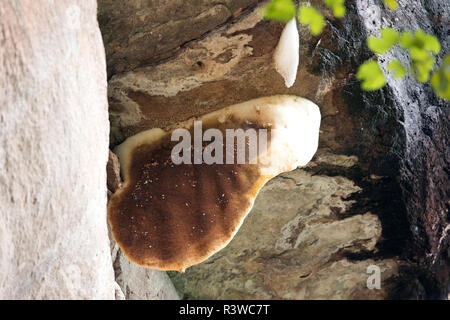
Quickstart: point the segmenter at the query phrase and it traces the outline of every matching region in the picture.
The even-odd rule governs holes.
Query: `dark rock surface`
[[[449,252],[450,230],[449,217],[450,197],[449,177],[450,161],[450,106],[448,102],[437,98],[429,85],[418,85],[411,77],[401,82],[390,77],[385,93],[389,98],[387,107],[400,115],[399,121],[401,137],[392,148],[392,153],[398,159],[399,173],[399,182],[402,192],[402,201],[405,206],[412,241],[408,243],[410,255],[418,265],[420,270],[416,270],[430,297],[441,297],[445,295],[445,287],[449,280],[450,268]],[[388,10],[380,10],[382,24],[370,23],[370,8],[376,5],[376,1],[359,1],[357,6],[368,34],[373,34],[380,27],[391,27],[401,30],[413,31],[419,28],[438,37],[442,45],[442,53],[437,60],[439,65],[443,56],[450,53],[450,25],[449,21],[450,3],[445,1],[417,1],[408,1],[404,9],[393,12]],[[394,49],[386,58],[386,62],[396,58],[408,65],[408,58],[398,49]]]

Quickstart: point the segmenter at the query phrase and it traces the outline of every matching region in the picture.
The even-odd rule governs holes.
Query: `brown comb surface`
[[[114,237],[126,256],[132,261],[140,265],[163,270],[176,270],[183,272],[188,267],[201,262],[225,246],[233,238],[253,204],[259,190],[274,174],[262,174],[259,165],[248,163],[248,151],[246,155],[246,164],[186,164],[174,165],[171,159],[171,152],[174,145],[179,143],[170,141],[170,131],[159,131],[152,139],[145,138],[123,149],[127,150],[121,161],[125,184],[111,198],[108,210],[108,218]],[[219,129],[223,134],[224,145],[226,145],[225,129],[255,129],[258,133],[259,129],[268,129],[268,145],[270,149],[272,123],[265,118],[258,116],[259,109],[255,109],[252,121],[246,121],[233,115],[235,109],[228,109],[232,111],[218,121],[216,117],[203,117],[203,132],[210,128]],[[194,136],[192,126],[184,124],[190,131],[193,140]],[[210,143],[204,141],[203,148]],[[297,166],[293,162],[292,169]],[[224,148],[224,163],[226,153]]]

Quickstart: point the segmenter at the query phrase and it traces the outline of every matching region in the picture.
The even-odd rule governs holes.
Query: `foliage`
[[[403,65],[401,64],[399,60],[392,60],[388,65],[388,70],[394,72],[395,77],[398,78],[402,78],[406,75],[407,71]]]
[[[292,1],[293,0],[274,0],[263,9],[263,14],[265,19],[274,20],[283,22],[287,22],[291,20],[295,16],[296,12],[296,7]]]
[[[419,82],[424,83],[430,79],[430,75],[434,68],[436,59],[434,55],[440,53],[441,46],[437,38],[419,29],[413,33],[406,31],[401,33],[391,28],[382,28],[380,37],[368,36],[367,45],[372,52],[379,55],[384,54],[397,45],[407,52],[411,60],[409,68],[405,68],[399,60],[390,61],[386,69],[393,73],[396,78],[404,78],[408,72]],[[376,90],[385,86],[386,80],[382,71],[377,62],[373,61],[367,61],[358,68],[357,79],[361,81],[362,90]],[[292,0],[272,0],[264,9],[264,17],[267,19],[287,22],[296,16],[296,6]],[[313,7],[304,4],[299,7],[297,15],[300,23],[308,26],[312,35],[320,35],[325,26],[325,16]],[[444,59],[442,66],[431,76],[431,86],[439,97],[450,100],[450,55]],[[334,17],[341,18],[346,14],[345,0],[322,0],[333,13]],[[384,0],[385,5],[392,10],[398,9],[398,4],[396,0]]]
[[[388,8],[392,10],[396,10],[398,8],[398,4],[396,0],[384,0],[384,2]]]
[[[357,79],[362,81],[361,86],[363,90],[370,91],[377,90],[381,88],[386,85],[386,80],[381,69],[380,68],[377,62],[373,61],[367,61],[359,67],[359,69],[356,75]]]
[[[368,37],[367,42],[369,49],[378,54],[384,54],[399,42],[400,36],[397,31],[391,28],[386,28],[381,30],[381,36],[382,37],[378,38],[371,36]]]
[[[324,0],[325,4],[333,11],[333,15],[336,17],[341,18],[346,14],[345,0]]]
[[[299,14],[298,18],[300,23],[305,25],[309,25],[311,34],[315,35],[319,35],[322,31],[325,25],[325,20],[322,14],[315,9],[315,8],[308,6],[301,6],[299,10]]]
[[[411,66],[413,69],[413,74],[418,81],[423,83],[428,81],[436,59],[431,55],[440,53],[441,47],[439,41],[433,36],[425,33],[420,29],[415,32],[415,36],[409,32],[403,32],[401,36],[400,43],[402,48],[408,51],[412,61]]]
[[[432,87],[438,96],[445,99],[450,100],[450,55],[447,55],[444,60],[441,66],[433,75],[431,79],[431,83]]]

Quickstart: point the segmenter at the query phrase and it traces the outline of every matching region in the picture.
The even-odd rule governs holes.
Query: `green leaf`
[[[413,70],[413,74],[417,81],[424,83],[428,81],[430,77],[430,73],[434,67],[435,61],[433,54],[438,54],[441,50],[441,46],[437,38],[432,35],[426,33],[419,28],[414,35],[409,32],[403,32],[400,38],[400,43],[403,48],[408,50],[412,59],[411,68]]]
[[[386,52],[399,42],[400,36],[397,31],[391,28],[385,28],[381,30],[381,36],[382,37],[378,38],[371,36],[367,39],[367,43],[370,50],[377,54],[382,54]]]
[[[302,6],[301,6],[299,10],[299,14],[298,18],[300,23],[305,25],[309,25],[311,34],[315,35],[319,35],[322,31],[325,25],[325,19],[323,15],[314,8],[309,6],[304,5]]]
[[[424,83],[428,81],[430,76],[430,72],[431,72],[434,66],[435,62],[435,58],[432,56],[428,54],[427,58],[423,60],[413,60],[412,65],[414,71],[414,75],[417,81]]]
[[[396,10],[398,8],[398,4],[396,0],[384,0],[384,2],[388,8],[392,10]]]
[[[441,66],[433,75],[431,79],[431,85],[436,94],[440,97],[445,99],[450,100],[450,55],[447,55],[444,60]]]
[[[423,30],[419,29],[415,32],[415,35],[413,35],[409,32],[403,32],[400,39],[400,43],[403,49],[409,49],[416,48],[418,49],[431,51],[433,53],[438,54],[441,50],[441,46],[437,38],[430,34],[426,34]]]
[[[325,4],[333,11],[333,15],[338,18],[342,18],[345,14],[346,13],[345,0],[324,0]]]
[[[438,54],[441,50],[441,46],[437,38],[432,35],[428,34],[423,34],[423,38],[420,40],[422,40],[424,44],[424,48],[436,54]]]
[[[401,34],[400,41],[401,47],[404,49],[408,49],[412,47],[414,43],[415,40],[413,35],[409,32],[406,31]]]
[[[296,14],[296,7],[292,0],[271,0],[273,1],[263,8],[263,15],[265,19],[286,22],[290,21]]]
[[[386,80],[382,71],[376,61],[367,61],[359,67],[356,77],[358,80],[362,81],[361,88],[367,91],[372,91],[377,90],[385,86]]]
[[[388,66],[388,70],[394,72],[395,77],[398,78],[403,78],[406,74],[406,70],[402,64],[397,60],[393,60],[395,61],[391,61]]]
[[[413,60],[422,61],[427,60],[430,56],[430,55],[426,50],[416,47],[411,47],[409,51],[410,55]]]

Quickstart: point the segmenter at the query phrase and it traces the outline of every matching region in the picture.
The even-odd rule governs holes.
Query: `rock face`
[[[223,22],[213,23],[195,33],[197,26],[189,21],[183,21],[182,29],[189,37],[166,42],[148,37],[134,43],[139,47],[161,47],[161,52],[146,50],[144,56],[133,55],[130,45],[116,46],[111,31],[113,20],[100,19],[107,48],[111,47],[108,59],[110,76],[108,93],[110,105],[111,145],[116,145],[135,133],[154,127],[163,127],[237,103],[267,95],[288,94],[306,97],[321,106],[322,120],[319,151],[313,162],[306,168],[282,175],[267,184],[256,201],[255,207],[235,238],[226,249],[183,274],[170,274],[183,298],[338,298],[365,298],[370,299],[444,297],[449,279],[449,226],[448,217],[449,193],[448,184],[450,121],[448,103],[435,97],[429,85],[421,85],[411,79],[397,80],[387,73],[388,86],[376,92],[363,92],[355,76],[358,66],[372,56],[365,43],[366,35],[378,33],[381,27],[390,26],[400,29],[413,30],[418,27],[436,35],[441,41],[444,54],[449,52],[447,13],[450,9],[450,3],[436,0],[407,2],[399,1],[400,9],[394,12],[385,8],[379,0],[348,1],[346,18],[337,20],[328,14],[326,28],[320,37],[312,37],[304,26],[300,26],[300,63],[295,84],[288,90],[272,63],[272,57],[284,24],[262,20],[256,1],[240,6],[247,9]],[[181,23],[172,13],[160,24],[160,15],[146,16],[147,25],[160,25],[159,34],[169,34],[172,30],[171,19]],[[381,290],[369,290],[366,284],[370,264],[381,269]],[[167,5],[183,7],[185,12],[195,12],[200,2],[171,0]],[[121,17],[133,19],[138,12],[150,12],[155,3],[127,9]],[[147,32],[135,22],[133,32],[125,37],[130,43]],[[393,50],[390,54],[379,58],[383,66],[394,57],[406,61],[400,51]],[[101,17],[118,8],[109,2],[104,7]],[[323,1],[310,1],[314,5],[324,10]],[[210,12],[215,5],[211,2],[202,12]]]
[[[107,187],[109,192],[114,193],[121,185],[120,169],[120,165],[117,157],[113,152],[109,151],[107,167]]]
[[[104,38],[108,64],[108,71],[110,75],[130,70],[146,64],[152,64],[172,56],[186,43],[202,36],[211,30],[241,15],[243,11],[262,0],[231,0],[219,1],[201,0],[179,1],[135,0],[131,1],[125,0],[99,0],[99,21],[101,25]]]
[[[113,243],[112,257],[116,280],[123,293],[123,299],[130,300],[178,300],[179,296],[166,272],[154,270],[136,265],[126,258],[116,243],[112,239]]]
[[[19,1],[5,0],[0,2],[0,231],[0,299],[115,299],[115,286],[106,223],[106,175],[105,168],[108,157],[108,120],[106,92],[106,68],[101,37],[96,18],[96,1]]]
[[[425,265],[426,274],[431,273],[431,276],[424,275],[422,280],[430,286],[436,285],[436,281],[442,285],[449,283],[450,267],[450,196],[449,179],[450,157],[450,103],[438,99],[428,86],[419,86],[410,78],[403,82],[391,78],[388,92],[390,103],[393,109],[400,113],[404,137],[401,143],[401,149],[394,152],[399,159],[400,173],[399,171],[400,184],[409,222],[414,245],[414,251],[419,263]],[[382,27],[395,27],[401,30],[413,30],[420,28],[428,33],[435,34],[441,41],[443,54],[450,54],[450,26],[449,21],[450,1],[415,1],[414,7],[396,12],[374,10],[376,1],[362,1],[357,4],[358,11],[365,22],[364,27],[370,35]],[[398,59],[406,66],[409,60],[397,49],[387,54],[387,60]],[[432,292],[433,297],[441,296],[440,292]],[[384,18],[381,24],[377,16]],[[378,23],[370,23],[374,18]],[[438,62],[442,61],[442,54]]]
[[[347,200],[352,194],[362,191],[350,179],[340,176],[315,176],[318,165],[342,165],[333,155],[326,157],[318,157],[318,162],[313,162],[305,169],[298,169],[290,173],[282,174],[268,183],[260,194],[250,215],[231,244],[204,263],[187,270],[186,274],[170,273],[177,288],[184,293],[184,297],[205,299],[211,297],[226,299],[355,299],[385,298],[392,288],[389,284],[374,292],[366,289],[367,267],[374,264],[383,268],[383,284],[388,283],[398,268],[397,262],[390,260],[375,261],[367,259],[354,261],[346,256],[352,253],[373,252],[381,234],[381,223],[377,216],[369,212],[349,216],[348,212],[355,200]],[[342,158],[347,166],[356,164],[357,158]]]

